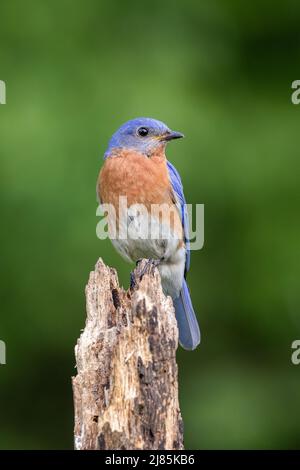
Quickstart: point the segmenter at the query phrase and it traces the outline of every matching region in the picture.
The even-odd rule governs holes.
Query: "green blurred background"
[[[300,29],[300,2],[288,0],[284,2],[252,1],[141,1],[2,0],[0,8],[0,78],[7,84],[7,104],[0,107],[1,308],[0,337],[7,345],[7,365],[0,367],[0,448],[73,448],[73,422],[71,376],[75,373],[73,348],[85,320],[84,286],[99,255],[118,269],[123,286],[128,286],[131,266],[122,261],[108,242],[96,239],[96,213],[95,184],[108,139],[120,124],[133,117],[150,116],[165,121],[171,127],[185,133],[186,139],[168,147],[168,156],[181,173],[188,203],[205,203],[205,245],[203,251],[193,252],[189,281],[203,336],[202,345],[194,353],[178,350],[181,407],[184,419],[186,448],[294,448],[300,446],[300,368],[291,364],[291,342],[300,337],[299,241],[300,235],[299,204],[299,160],[298,141],[300,108],[291,104],[291,82],[299,77]]]

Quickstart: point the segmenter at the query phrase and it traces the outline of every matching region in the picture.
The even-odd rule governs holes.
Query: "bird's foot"
[[[152,259],[152,258],[147,260],[145,264],[141,267],[140,264],[143,259],[138,259],[136,262],[136,269],[135,271],[130,273],[130,289],[132,290],[136,287],[137,283],[137,278],[140,282],[146,273],[150,273],[152,269],[156,267],[160,264],[161,260],[159,259]]]
[[[140,281],[146,273],[147,272],[151,273],[151,268],[159,267],[157,266],[159,265],[161,260],[159,259],[154,259],[150,258],[152,259],[148,259],[144,266],[139,274]]]
[[[136,286],[136,278],[134,272],[130,272],[130,289],[133,290]]]
[[[130,289],[133,290],[136,286],[137,285],[136,276],[135,272],[130,272]],[[139,268],[139,264],[142,262],[143,258],[141,258],[136,261],[136,268]]]

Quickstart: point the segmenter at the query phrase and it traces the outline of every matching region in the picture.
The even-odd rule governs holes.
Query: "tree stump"
[[[111,449],[116,450],[153,449],[183,449],[183,427],[178,398],[178,377],[176,359],[176,351],[178,344],[178,333],[172,300],[163,294],[158,270],[143,259],[133,273],[134,287],[126,291],[119,286],[116,270],[106,266],[100,258],[95,267],[95,271],[91,272],[86,290],[86,300],[87,314],[86,325],[75,347],[77,374],[72,380],[75,412],[75,449]]]

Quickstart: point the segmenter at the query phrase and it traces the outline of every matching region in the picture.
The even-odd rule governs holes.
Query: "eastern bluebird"
[[[122,125],[112,137],[104,156],[104,164],[100,172],[97,185],[97,193],[100,203],[110,204],[117,210],[121,197],[126,197],[127,205],[130,208],[138,204],[146,208],[146,217],[140,212],[127,213],[125,217],[116,216],[119,226],[127,229],[127,237],[112,237],[112,242],[116,249],[127,261],[136,262],[143,257],[155,261],[159,270],[164,293],[171,296],[173,300],[179,332],[179,341],[182,347],[189,350],[195,349],[200,341],[200,331],[192,304],[186,278],[190,265],[189,226],[182,183],[178,172],[172,164],[166,159],[165,152],[166,145],[169,141],[183,137],[181,133],[172,131],[163,123],[157,120],[149,118],[138,118],[129,121]],[[145,226],[149,224],[157,230],[155,236],[140,236],[140,225],[147,219]],[[152,211],[152,207],[160,207],[159,214]]]

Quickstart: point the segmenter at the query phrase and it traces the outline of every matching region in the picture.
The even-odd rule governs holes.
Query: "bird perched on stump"
[[[116,236],[110,238],[116,249],[127,261],[136,262],[144,257],[158,266],[164,293],[172,297],[179,331],[179,341],[183,348],[190,350],[195,349],[200,341],[200,331],[192,304],[186,278],[190,263],[189,234],[188,220],[182,183],[178,172],[165,156],[166,145],[172,140],[182,138],[183,134],[171,130],[163,122],[150,118],[137,118],[124,123],[112,137],[104,156],[104,164],[100,172],[97,184],[97,193],[99,201],[103,204],[111,206],[115,209]],[[120,211],[120,199],[126,197],[127,211]],[[108,210],[109,226],[113,219]]]

